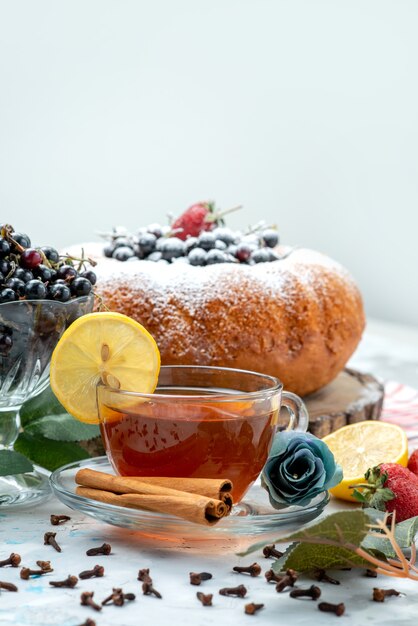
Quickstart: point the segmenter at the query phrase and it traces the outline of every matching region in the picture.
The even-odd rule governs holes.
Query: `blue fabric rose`
[[[284,431],[276,434],[268,459],[263,469],[261,478],[263,487],[269,492],[270,502],[274,508],[283,508],[290,505],[305,506],[318,494],[337,485],[343,478],[342,468],[335,462],[333,454],[324,442],[311,434],[292,431]]]

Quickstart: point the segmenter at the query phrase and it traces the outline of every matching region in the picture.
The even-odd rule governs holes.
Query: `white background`
[[[242,202],[244,210],[230,219],[231,226],[253,223],[263,218],[278,225],[284,242],[321,249],[345,264],[359,281],[370,316],[418,325],[417,249],[418,166],[418,2],[411,0],[145,0],[0,0],[0,220],[12,222],[16,229],[28,232],[35,243],[61,246],[95,238],[95,232],[121,223],[133,229],[154,220],[163,221],[167,211],[176,213],[197,200],[213,198],[224,208]]]

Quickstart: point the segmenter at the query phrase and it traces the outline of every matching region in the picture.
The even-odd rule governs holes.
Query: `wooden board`
[[[336,379],[320,390],[305,397],[304,401],[308,409],[310,417],[309,424],[309,431],[320,438],[345,425],[366,420],[379,419],[383,405],[384,393],[384,387],[375,377],[346,368]]]

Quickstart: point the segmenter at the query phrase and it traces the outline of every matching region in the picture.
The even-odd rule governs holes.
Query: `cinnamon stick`
[[[109,504],[131,508],[148,510],[177,516],[189,521],[206,525],[213,525],[229,513],[227,506],[221,501],[190,493],[170,490],[180,495],[167,494],[168,489],[162,494],[150,494],[126,493],[116,494],[107,490],[84,487],[77,487],[75,491],[78,495]]]

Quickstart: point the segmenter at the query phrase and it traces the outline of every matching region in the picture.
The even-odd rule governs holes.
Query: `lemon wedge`
[[[333,453],[336,461],[343,467],[343,481],[330,490],[333,495],[341,499],[356,502],[352,495],[353,490],[348,486],[364,482],[364,475],[367,469],[383,463],[397,463],[406,467],[408,460],[408,445],[406,433],[399,427],[390,423],[370,420],[348,425],[324,437],[323,440]]]
[[[55,395],[68,412],[84,423],[99,423],[96,396],[96,388],[99,381],[111,388],[144,393],[153,393],[157,384],[160,367],[160,355],[156,342],[150,334],[141,324],[122,314],[111,312],[85,314],[71,324],[61,337],[52,355],[50,369],[50,384]]]

